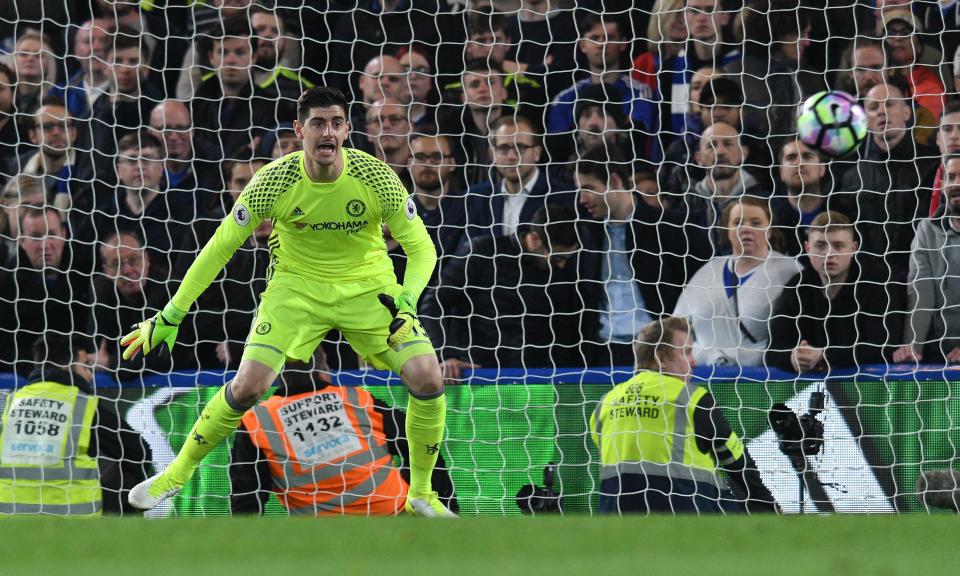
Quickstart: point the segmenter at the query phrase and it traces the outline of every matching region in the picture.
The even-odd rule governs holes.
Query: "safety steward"
[[[752,460],[705,388],[689,383],[694,364],[689,324],[684,318],[665,317],[644,327],[634,344],[638,374],[609,392],[597,406],[590,420],[591,435],[600,450],[601,464],[600,512],[605,513],[715,513],[747,510],[753,512],[778,510],[771,494],[763,484]],[[718,473],[721,469],[733,482],[737,496],[730,494]]]
[[[231,509],[234,514],[263,513],[271,492],[275,493],[283,507],[292,515],[324,516],[337,515],[394,515],[403,511],[408,489],[408,467],[394,467],[394,456],[407,460],[408,448],[400,433],[405,427],[404,412],[387,407],[362,388],[333,386],[324,354],[318,348],[312,369],[304,363],[289,362],[284,370],[280,385],[274,395],[245,414],[235,437],[230,474],[232,485]],[[441,455],[433,477],[433,486],[448,509],[457,510],[451,482]]]
[[[107,401],[95,397],[91,385],[93,373],[88,364],[93,358],[92,343],[78,336],[72,337],[51,334],[40,338],[34,346],[33,355],[37,368],[29,375],[27,384],[9,393],[0,394],[2,421],[0,425],[0,514],[99,515],[105,511],[118,513],[126,510],[126,490],[147,478],[150,451],[140,436],[129,427]]]

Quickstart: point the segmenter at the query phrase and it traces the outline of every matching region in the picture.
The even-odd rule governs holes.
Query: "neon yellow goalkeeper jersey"
[[[318,183],[311,181],[304,168],[303,152],[295,152],[272,162],[258,171],[239,197],[230,215],[226,216],[186,275],[172,303],[186,311],[216,277],[233,254],[265,218],[273,219],[274,231],[269,241],[274,274],[291,274],[328,283],[357,281],[375,278],[394,278],[393,264],[387,254],[381,223],[386,223],[408,257],[403,288],[418,297],[425,286],[436,264],[436,251],[412,200],[395,172],[385,163],[359,150],[343,148],[344,168],[336,182]]]

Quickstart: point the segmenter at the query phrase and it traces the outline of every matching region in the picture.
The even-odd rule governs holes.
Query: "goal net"
[[[103,511],[119,512],[126,489],[171,463],[205,404],[236,374],[248,339],[281,328],[256,316],[268,279],[296,276],[290,257],[308,236],[345,251],[360,237],[384,236],[357,267],[389,258],[399,284],[407,273],[406,239],[381,222],[394,216],[423,222],[438,258],[417,308],[446,375],[447,418],[440,462],[462,515],[518,515],[524,511],[582,513],[629,509],[648,492],[681,512],[681,500],[737,509],[744,495],[730,462],[741,462],[786,513],[927,511],[916,484],[922,473],[956,467],[960,407],[954,363],[960,361],[960,241],[960,108],[956,96],[957,6],[893,1],[811,5],[793,0],[663,0],[636,2],[577,0],[379,0],[317,4],[280,0],[10,2],[0,8],[0,396],[0,512],[63,513],[83,502],[43,497],[39,484],[101,483]],[[306,380],[368,391],[377,402],[364,429],[365,405],[337,404],[351,424],[306,414],[302,430],[276,420],[283,440],[265,449],[246,428],[212,451],[182,493],[149,514],[190,516],[289,512],[274,493],[292,469],[344,479],[357,475],[338,437],[355,447],[382,443],[396,468],[406,467],[404,428],[394,420],[407,404],[407,387],[354,349],[360,318],[352,316],[326,335]],[[236,198],[266,165],[330,138],[336,129],[307,122],[297,98],[317,85],[338,88],[347,98],[345,146],[386,162],[410,195],[406,206],[372,206],[375,194],[332,205],[273,207],[191,309],[171,351],[124,359],[120,339],[131,327],[161,311],[218,227],[250,222]],[[615,387],[646,369],[673,375],[656,399]],[[667,474],[633,484],[610,471],[639,469],[641,461],[709,480],[711,488]],[[797,116],[808,97],[843,90],[834,105],[798,132]],[[698,437],[699,386],[709,390],[718,438]],[[291,320],[303,345],[330,328],[299,311]],[[820,438],[800,457],[781,449],[795,430]],[[636,436],[632,453],[600,453],[608,434]],[[796,429],[771,427],[771,410],[781,403],[798,416]],[[317,147],[288,165],[291,183],[307,177]],[[672,316],[687,319],[682,331],[649,332],[650,323]],[[346,487],[323,505],[370,500]],[[287,468],[275,449],[308,459]],[[851,128],[851,150],[845,150],[837,121]],[[605,405],[624,415],[599,422]],[[68,459],[70,473],[46,475]],[[349,290],[338,282],[311,290]]]

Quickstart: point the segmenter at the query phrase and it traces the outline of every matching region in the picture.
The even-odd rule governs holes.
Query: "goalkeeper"
[[[236,250],[266,217],[272,219],[274,231],[268,242],[272,254],[267,287],[261,299],[236,376],[219,391],[201,413],[175,460],[161,473],[136,486],[129,495],[131,505],[147,510],[180,491],[202,459],[235,430],[245,412],[255,405],[277,377],[288,358],[307,362],[330,329],[339,329],[366,361],[378,368],[396,371],[410,391],[406,432],[410,447],[410,489],[405,511],[428,517],[455,516],[442,505],[430,483],[442,439],[446,407],[440,368],[431,342],[416,316],[415,305],[437,262],[434,246],[403,185],[389,166],[363,152],[343,147],[349,131],[346,97],[335,89],[316,86],[299,97],[295,132],[304,150],[284,156],[258,171],[186,274],[178,291],[159,315],[145,321],[123,338],[124,358],[174,344],[178,328],[194,301],[212,282]],[[385,222],[408,256],[404,285],[398,286],[381,232]],[[317,428],[313,436],[334,433]]]

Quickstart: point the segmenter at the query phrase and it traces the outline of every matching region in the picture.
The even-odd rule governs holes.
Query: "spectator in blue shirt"
[[[623,59],[630,46],[620,29],[620,24],[612,20],[605,20],[599,14],[590,14],[582,20],[583,37],[579,42],[579,48],[585,57],[588,75],[577,83],[559,93],[550,106],[547,124],[548,132],[552,134],[572,131],[575,126],[575,105],[586,89],[596,84],[608,84],[613,87],[599,103],[614,102],[622,104],[624,114],[631,118],[636,129],[651,133],[658,128],[657,109],[651,89],[648,85],[631,78]],[[655,152],[647,150],[648,158]]]

